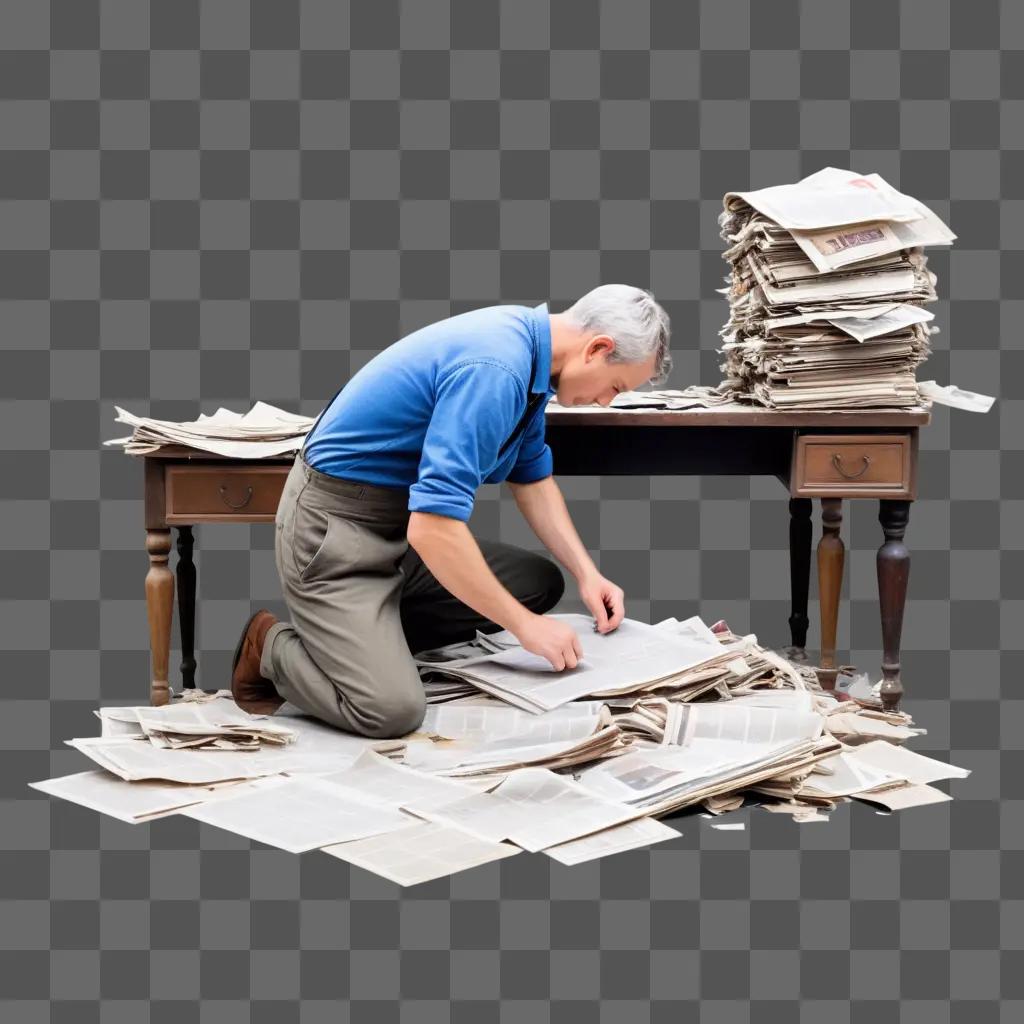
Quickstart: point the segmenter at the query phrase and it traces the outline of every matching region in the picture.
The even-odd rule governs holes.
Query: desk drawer
[[[169,525],[178,521],[190,523],[213,520],[227,520],[237,517],[250,521],[273,521],[290,467],[286,465],[248,466],[187,465],[166,467],[166,518]]]
[[[916,433],[885,435],[796,435],[790,488],[792,496],[873,497],[914,499],[915,485]]]

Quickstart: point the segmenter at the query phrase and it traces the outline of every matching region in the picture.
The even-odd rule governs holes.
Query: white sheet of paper
[[[157,748],[148,741],[121,737],[91,737],[70,739],[65,742],[107,770],[128,781],[158,780],[194,784],[205,784],[272,774],[280,770],[258,759],[264,756],[263,752],[200,751],[187,749],[174,750]]]
[[[570,866],[680,837],[680,833],[655,819],[644,817],[574,840],[546,848],[543,852],[561,863]]]
[[[352,799],[347,789],[313,776],[301,776],[282,780],[257,792],[245,794],[186,809],[184,815],[271,846],[298,853],[335,843],[362,838],[399,828],[408,823],[410,817],[396,810]]]
[[[177,813],[183,808],[221,796],[233,789],[233,785],[207,786],[195,786],[149,781],[127,782],[104,770],[91,770],[62,777],[31,783],[30,787],[52,796],[72,802],[131,824]],[[236,784],[240,786],[253,786],[252,782]]]
[[[464,830],[492,842],[508,839],[525,849],[534,852],[640,817],[642,812],[590,793],[574,782],[545,769],[527,768],[510,773],[500,786],[491,792],[478,794],[438,807],[424,808],[411,804],[405,808],[419,816]]]
[[[947,779],[966,779],[970,774],[970,770],[954,766],[882,740],[878,740],[861,745],[846,753],[846,757],[895,774],[914,784],[924,785]]]
[[[486,841],[456,829],[429,822],[416,822],[391,832],[361,840],[325,846],[322,851],[403,886],[415,885],[518,854],[520,850],[511,844]]]
[[[370,749],[360,754],[350,767],[320,777],[325,781],[342,786],[357,798],[379,805],[397,809],[411,802],[420,807],[428,807],[450,803],[480,791],[480,786],[471,786],[442,777],[429,775],[393,762]],[[499,779],[489,780],[489,788],[497,784]]]
[[[875,793],[868,793],[856,794],[854,798],[883,806],[891,810],[898,810],[950,801],[952,797],[942,791],[927,785],[908,785],[900,788],[886,790]]]

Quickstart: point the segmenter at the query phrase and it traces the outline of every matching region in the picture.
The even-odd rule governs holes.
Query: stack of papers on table
[[[666,390],[624,391],[615,396],[607,406],[596,404],[568,407],[561,406],[553,397],[549,402],[547,408],[552,411],[563,411],[569,408],[575,412],[603,412],[620,409],[629,410],[655,409],[678,410],[705,408],[714,408],[734,403],[734,396],[729,388],[692,385],[682,390]]]
[[[936,275],[928,269],[923,246],[952,244],[956,236],[921,202],[894,189],[877,174],[862,175],[829,166],[796,182],[748,192],[728,192],[719,221],[722,236],[730,245],[723,255],[730,265],[729,288],[730,318],[722,330],[723,372],[736,397],[774,408],[807,409],[916,406],[923,403],[916,381],[915,368],[929,356],[932,314],[922,307],[936,300]]]
[[[210,415],[201,414],[195,421],[175,422],[138,416],[116,406],[116,421],[130,424],[135,428],[132,436],[107,440],[105,445],[121,445],[127,454],[136,455],[152,454],[167,446],[184,446],[233,458],[267,458],[299,450],[307,433],[313,426],[315,418],[297,415],[263,402],[257,402],[244,415],[222,407]]]

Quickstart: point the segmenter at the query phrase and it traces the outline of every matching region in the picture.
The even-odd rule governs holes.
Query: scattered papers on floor
[[[591,681],[570,699],[523,699],[537,693],[530,674],[540,674],[508,632],[478,635],[472,643],[437,649],[422,660],[425,673],[461,662],[444,683],[455,689],[429,705],[419,730],[396,740],[375,740],[335,730],[286,703],[274,716],[249,716],[234,705],[227,691],[176,696],[166,707],[107,707],[98,709],[103,735],[66,740],[95,763],[94,769],[30,784],[34,789],[134,824],[176,814],[297,854],[317,849],[405,886],[417,884],[529,850],[570,865],[671,840],[679,832],[656,819],[687,808],[701,809],[723,833],[743,829],[752,803],[800,822],[822,822],[840,804],[857,799],[885,813],[950,800],[934,783],[967,778],[969,772],[902,747],[924,733],[905,712],[887,712],[821,689],[814,672],[718,622],[710,628],[697,618],[648,624],[625,620],[619,637],[595,635],[585,616],[555,616],[587,629],[584,654]],[[530,685],[503,677],[500,685],[478,666],[497,661],[506,677],[522,671]],[[544,673],[553,687],[567,674]],[[213,741],[240,739],[225,750]]]
[[[135,415],[116,405],[116,421],[134,426],[132,436],[106,440],[104,445],[119,445],[129,455],[150,455],[168,446],[185,446],[227,457],[255,459],[272,457],[299,450],[306,435],[315,422],[315,418],[295,414],[258,400],[244,415],[222,407],[210,415],[202,414],[194,421],[176,422]]]

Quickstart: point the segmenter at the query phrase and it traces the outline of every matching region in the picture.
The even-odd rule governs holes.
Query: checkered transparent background
[[[1012,0],[551,0],[150,0],[4,0],[0,7],[0,697],[1,1016],[12,1024],[114,1022],[588,1022],[1010,1022],[1024,1012],[1024,607],[1021,317],[1024,305],[1024,6]],[[113,405],[174,420],[262,399],[313,415],[346,377],[402,333],[457,311],[500,301],[566,303],[601,281],[652,286],[674,319],[675,386],[717,381],[716,333],[726,314],[716,216],[724,190],[786,182],[828,165],[875,172],[929,204],[960,236],[954,250],[930,254],[939,279],[936,350],[921,375],[1001,396],[987,417],[938,409],[921,437],[920,488],[907,535],[913,561],[902,647],[908,709],[930,732],[916,747],[974,770],[952,803],[884,817],[858,804],[803,829],[761,811],[743,832],[716,832],[696,816],[677,819],[679,841],[571,870],[532,854],[406,891],[323,855],[289,856],[179,817],[133,828],[26,790],[26,782],[85,766],[61,741],[96,731],[96,702],[143,701],[149,689],[141,464],[100,444],[125,433]],[[774,480],[563,477],[561,484],[582,537],[605,573],[626,588],[628,615],[647,620],[701,613],[776,646],[788,642],[786,495]],[[200,685],[225,685],[230,651],[249,609],[281,606],[268,525],[198,528]],[[842,528],[848,551],[840,626],[840,656],[876,673],[880,656],[873,558],[881,537],[875,504],[852,502]],[[510,498],[492,485],[479,494],[473,530],[536,549]],[[581,610],[571,586],[561,608]]]

